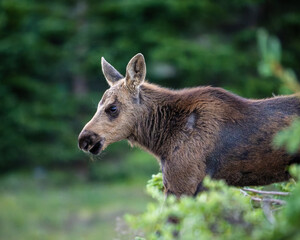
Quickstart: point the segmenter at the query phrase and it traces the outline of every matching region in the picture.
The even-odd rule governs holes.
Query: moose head
[[[141,85],[144,82],[146,73],[146,65],[143,55],[139,53],[132,58],[127,65],[125,78],[111,65],[102,57],[101,61],[103,73],[110,87],[104,94],[98,105],[96,113],[88,123],[84,127],[79,135],[78,140],[79,148],[93,154],[98,154],[110,144],[114,142],[129,138],[137,121],[143,113],[139,97],[139,89]]]

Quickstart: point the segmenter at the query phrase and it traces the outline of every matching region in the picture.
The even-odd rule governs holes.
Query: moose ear
[[[118,81],[123,78],[124,78],[117,70],[104,59],[104,57],[101,58],[102,70],[104,75],[109,85],[112,86]]]
[[[142,84],[145,79],[146,73],[146,66],[144,56],[140,53],[139,53],[133,57],[129,62],[126,69],[126,75],[125,82],[126,80],[126,85],[131,91],[136,92],[137,88]]]

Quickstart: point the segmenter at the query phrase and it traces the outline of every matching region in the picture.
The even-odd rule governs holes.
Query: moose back
[[[166,194],[184,195],[194,195],[202,190],[202,180],[206,174],[216,179],[224,179],[228,184],[237,186],[254,185],[263,185],[286,180],[290,177],[285,167],[293,163],[300,163],[300,152],[291,156],[283,149],[273,149],[271,140],[278,131],[289,126],[294,119],[300,115],[300,99],[296,95],[275,97],[268,99],[256,100],[246,99],[233,94],[220,88],[206,87],[201,87],[179,90],[171,90],[146,82],[146,64],[142,54],[137,54],[128,62],[125,78],[102,57],[102,71],[110,87],[104,94],[93,117],[85,126],[81,132],[78,139],[80,148],[93,154],[98,154],[110,144],[126,138],[132,145],[137,145],[155,155],[160,162],[163,174],[163,180]]]

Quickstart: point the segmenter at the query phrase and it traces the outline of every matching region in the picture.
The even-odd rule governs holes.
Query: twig
[[[248,193],[241,189],[240,188],[240,192],[245,196],[250,196]]]
[[[240,189],[241,193],[243,193],[244,196],[249,196],[251,200],[255,201],[264,202],[274,203],[280,205],[285,205],[286,203],[286,201],[278,199],[266,198],[264,198],[254,197],[250,195],[246,192],[244,190]]]
[[[247,191],[256,193],[261,194],[272,195],[287,196],[291,194],[288,192],[271,191],[265,191],[249,188],[243,188],[244,191]]]
[[[275,212],[283,209],[283,207],[282,206],[272,209],[272,212]]]
[[[281,205],[285,205],[286,203],[286,201],[278,199],[266,198],[260,199],[262,198],[255,197],[251,197],[251,199],[255,201],[266,202],[275,203]]]

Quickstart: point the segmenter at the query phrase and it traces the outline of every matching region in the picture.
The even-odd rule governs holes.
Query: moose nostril
[[[87,150],[89,145],[88,141],[84,140],[86,141],[83,141],[81,147],[83,150]]]
[[[84,149],[85,149],[87,144],[85,140],[81,138],[79,138],[78,143],[78,147],[83,150]]]
[[[80,133],[78,140],[78,144],[79,148],[85,151],[88,151],[91,145],[92,146],[96,140],[99,136],[95,133],[90,131],[84,130],[84,131]]]
[[[88,149],[90,142],[89,138],[85,136],[81,137],[80,136],[78,143],[79,148],[86,151],[87,149],[88,151]]]

